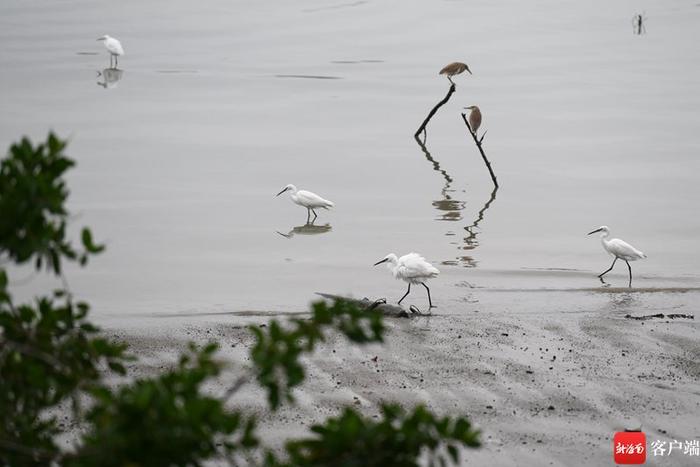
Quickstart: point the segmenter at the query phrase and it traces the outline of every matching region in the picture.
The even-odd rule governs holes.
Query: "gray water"
[[[88,224],[109,249],[82,271],[71,267],[67,274],[73,291],[91,302],[98,317],[154,313],[303,309],[315,291],[398,298],[405,290],[385,269],[371,266],[388,253],[420,252],[443,272],[431,285],[436,303],[458,312],[470,289],[586,289],[602,287],[594,275],[609,267],[610,259],[587,232],[604,224],[650,257],[633,265],[636,287],[698,287],[700,219],[698,212],[700,156],[700,4],[697,0],[651,1],[356,1],[156,1],[140,2],[4,0],[0,6],[0,145],[5,148],[24,134],[41,140],[50,129],[70,139],[68,154],[79,162],[68,178],[76,227]],[[427,155],[411,136],[430,109],[447,92],[448,82],[436,72],[454,60],[467,62],[474,74],[456,76],[457,92],[428,125]],[[335,210],[320,212],[315,229],[304,228],[306,210],[275,194],[289,182],[335,201]],[[484,113],[485,147],[501,185],[494,198],[492,182],[458,113],[473,103]],[[119,60],[120,76],[108,70],[109,58],[96,38],[105,33],[120,38],[127,54]],[[12,273],[17,295],[26,296],[49,285],[45,278],[23,270]],[[626,286],[626,267],[620,263],[608,280],[615,286]],[[633,34],[632,15],[645,12],[646,34]],[[412,300],[422,306],[422,289]]]

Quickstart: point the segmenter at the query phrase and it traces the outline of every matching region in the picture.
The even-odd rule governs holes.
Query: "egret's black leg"
[[[311,211],[308,207],[307,209],[307,219],[306,223],[309,224],[310,222],[310,213]]]
[[[314,217],[313,221],[315,221],[317,217],[317,212],[316,214],[315,210],[312,209],[311,211],[314,213]]]
[[[406,293],[398,302],[399,305],[405,297],[410,293],[410,288],[411,284],[409,282],[408,287],[408,289]]]
[[[612,264],[609,269],[608,269],[599,275],[597,276],[600,278],[612,270],[618,258],[616,256]]]
[[[116,55],[114,56],[115,60],[115,70],[118,66],[118,56]]]
[[[632,272],[631,267],[628,261],[626,259],[625,261],[628,267],[629,273],[629,286],[631,289],[632,279]]]
[[[421,283],[426,289],[428,294],[429,302],[429,307],[432,308],[433,306],[431,300],[430,291],[428,287],[425,283]]]

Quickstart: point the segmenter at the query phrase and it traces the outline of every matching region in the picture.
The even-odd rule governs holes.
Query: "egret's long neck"
[[[609,232],[605,231],[603,231],[600,236],[601,242],[604,247],[606,246],[608,242]]]

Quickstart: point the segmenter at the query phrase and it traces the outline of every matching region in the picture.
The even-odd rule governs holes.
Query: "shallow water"
[[[109,249],[84,271],[69,269],[71,289],[92,303],[97,316],[250,310],[302,310],[316,291],[399,298],[405,290],[385,269],[370,266],[390,252],[419,251],[444,273],[430,285],[436,302],[452,313],[469,307],[469,289],[587,289],[603,287],[594,275],[609,267],[610,259],[587,232],[603,224],[650,256],[633,264],[635,288],[692,288],[700,286],[699,215],[700,136],[700,75],[700,7],[697,1],[564,2],[551,0],[529,2],[307,1],[299,2],[185,1],[115,2],[5,0],[0,5],[0,142],[4,148],[24,134],[40,140],[50,128],[70,138],[69,154],[80,164],[69,176],[76,227],[88,224]],[[457,92],[429,124],[426,148],[419,147],[412,135],[431,107],[447,93],[448,82],[436,72],[454,59],[468,62],[475,75],[456,77]],[[458,112],[471,103],[481,106],[488,134],[483,143],[502,187],[496,193]],[[306,212],[275,193],[289,182],[335,201],[336,210],[320,213],[314,229],[304,228]],[[121,39],[127,54],[119,60],[120,73],[106,70],[110,61],[95,38],[107,33]],[[26,271],[13,272],[18,297],[46,288],[46,280]],[[644,310],[667,295],[633,291]],[[631,16],[644,11],[647,34],[633,35]],[[609,277],[612,287],[626,286],[626,269],[621,263]],[[482,299],[496,306],[513,300],[481,291]],[[574,303],[593,292],[555,294]],[[681,305],[697,300],[693,290],[679,298]],[[420,290],[411,299],[420,306],[425,298]]]

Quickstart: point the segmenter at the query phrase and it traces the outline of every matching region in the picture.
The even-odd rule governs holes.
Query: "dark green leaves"
[[[450,417],[438,418],[421,405],[409,412],[396,405],[382,405],[381,418],[376,421],[364,417],[354,410],[347,407],[338,418],[329,418],[325,423],[312,426],[313,437],[287,443],[288,462],[281,464],[268,462],[272,465],[299,466],[324,466],[333,465],[339,467],[360,465],[365,466],[405,467],[418,466],[421,455],[427,454],[428,465],[445,465],[449,459],[455,464],[459,463],[459,446],[479,447],[478,432],[472,429],[467,419],[460,417]]]
[[[120,375],[126,371],[123,365],[125,346],[113,343],[97,335],[98,329],[86,320],[88,305],[82,302],[74,303],[66,290],[56,290],[51,298],[38,298],[35,303],[17,306],[13,304],[7,288],[8,282],[6,271],[0,267],[0,415],[0,465],[47,465],[58,458],[60,452],[52,439],[59,431],[55,417],[46,416],[46,412],[71,399],[77,409],[80,392],[98,385],[107,367]],[[83,252],[77,252],[66,238],[68,213],[65,207],[68,191],[63,176],[75,163],[62,155],[66,144],[50,133],[45,143],[35,146],[26,138],[10,147],[8,156],[0,162],[0,258],[20,264],[33,260],[37,270],[43,266],[59,275],[63,259],[86,262],[88,255],[100,252],[102,247],[94,244],[90,231],[86,227],[82,233]]]
[[[93,242],[90,232],[87,228],[83,229],[82,240],[84,251],[77,252],[66,237],[68,214],[65,205],[69,192],[63,177],[65,172],[75,164],[62,154],[66,144],[50,132],[46,142],[35,146],[26,138],[11,146],[7,157],[0,162],[0,256],[4,253],[12,260],[21,264],[33,259],[36,269],[44,267],[60,275],[62,259],[79,260],[81,264],[85,264],[89,254],[99,253],[103,248]]]
[[[64,463],[70,466],[113,466],[140,465],[144,466],[201,465],[203,461],[217,456],[232,457],[257,446],[258,441],[254,434],[254,419],[237,412],[230,412],[225,409],[223,400],[205,395],[202,391],[203,383],[219,374],[221,365],[212,358],[218,346],[211,344],[199,350],[191,345],[189,352],[181,357],[177,366],[155,378],[142,379],[113,391],[102,388],[93,392],[96,402],[86,417],[90,427],[78,451]]]
[[[273,409],[277,409],[284,400],[293,401],[291,390],[302,382],[305,376],[304,369],[299,360],[302,352],[311,352],[317,343],[324,340],[324,333],[327,328],[334,328],[340,331],[350,340],[358,343],[381,342],[384,329],[381,314],[375,311],[363,311],[346,301],[336,301],[330,307],[324,300],[312,304],[312,315],[309,320],[293,319],[290,326],[284,327],[276,320],[272,320],[267,327],[267,332],[256,326],[249,327],[255,336],[256,341],[250,352],[258,381],[268,391],[268,401]]]
[[[124,345],[112,343],[96,335],[98,330],[85,320],[87,305],[80,303],[76,305],[66,300],[59,302],[46,298],[41,298],[33,305],[13,306],[9,300],[0,304],[0,414],[0,443],[29,448],[32,454],[28,456],[26,452],[0,448],[0,465],[27,465],[33,458],[39,466],[48,464],[48,460],[58,455],[58,449],[53,442],[53,436],[58,431],[56,420],[51,417],[40,417],[46,409],[53,407],[76,395],[78,391],[89,388],[98,383],[106,367],[123,374]]]

